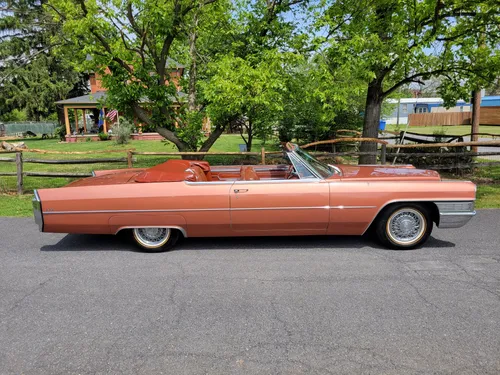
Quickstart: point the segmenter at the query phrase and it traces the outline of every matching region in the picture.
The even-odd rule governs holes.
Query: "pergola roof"
[[[69,105],[95,105],[106,98],[106,92],[100,91],[97,92],[92,94],[90,94],[86,95],[72,98],[59,101],[56,102],[56,104]]]
[[[96,105],[102,102],[106,99],[106,92],[102,91],[99,91],[95,93],[77,97],[67,99],[55,102],[55,104],[66,105],[72,105],[70,106],[79,105]],[[186,100],[187,94],[183,92],[177,92],[177,98],[172,97],[171,100],[174,102],[176,102],[178,98],[181,103]],[[147,100],[143,98],[142,102],[147,102]]]

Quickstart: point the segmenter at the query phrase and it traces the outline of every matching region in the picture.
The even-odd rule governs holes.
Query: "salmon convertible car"
[[[288,143],[284,152],[289,164],[242,166],[211,166],[205,161],[171,160],[148,169],[131,169],[96,171],[93,177],[81,179],[61,188],[36,190],[33,203],[35,220],[42,232],[101,234],[116,234],[121,231],[131,231],[131,236],[142,249],[150,252],[163,251],[172,248],[180,236],[189,237],[326,235],[362,235],[370,229],[386,247],[398,249],[411,249],[423,244],[430,236],[434,223],[441,228],[457,228],[463,226],[475,215],[474,206],[476,187],[472,182],[442,180],[436,171],[416,169],[412,166],[328,165],[318,160],[294,144]]]

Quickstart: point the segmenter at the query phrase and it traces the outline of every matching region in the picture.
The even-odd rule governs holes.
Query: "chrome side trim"
[[[315,178],[310,178],[306,179],[292,179],[282,180],[284,179],[276,180],[239,180],[233,182],[236,184],[277,184],[294,183],[292,184],[299,183],[315,183],[323,181],[323,180]]]
[[[383,209],[389,205],[393,203],[411,202],[412,203],[418,202],[427,203],[434,203],[438,201],[447,201],[468,202],[472,200],[470,199],[437,198],[433,199],[432,198],[424,200],[420,199],[402,199],[392,200],[387,202],[382,206],[380,208],[376,213],[372,220],[370,222],[366,227],[362,234],[363,235],[365,234],[368,229],[372,224],[382,210]]]
[[[327,206],[298,206],[262,207],[234,208],[210,208],[202,209],[204,208],[196,209],[163,209],[153,210],[155,209],[147,210],[103,210],[71,211],[47,211],[43,213],[47,215],[60,214],[93,214],[116,213],[160,213],[183,212],[202,212],[225,211],[256,211],[263,210],[261,211],[272,210],[296,210],[319,209],[363,209],[376,208],[376,206]]]
[[[367,209],[376,208],[376,206],[345,206],[341,205],[339,206],[330,206],[330,209]]]
[[[185,229],[179,226],[157,226],[153,227],[149,226],[123,226],[125,227],[121,227],[114,233],[115,235],[119,232],[124,229],[146,228],[159,228],[176,229],[180,231],[184,237],[184,238],[188,238],[187,233]]]
[[[229,208],[210,208],[206,209],[162,209],[154,210],[156,209],[144,210],[97,210],[75,211],[47,211],[43,213],[49,215],[54,214],[85,214],[108,213],[147,213],[178,212],[187,212],[210,211],[229,211]]]
[[[206,185],[230,185],[234,183],[236,181],[232,180],[228,181],[219,180],[217,181],[202,181],[198,182],[190,181],[184,181],[185,184],[193,186]]]
[[[232,167],[224,166],[218,167],[220,166],[211,166],[210,169],[213,172],[222,173],[226,172],[231,173],[239,172],[242,166],[243,165],[239,165]],[[279,166],[273,167],[257,165],[252,165],[253,168],[257,171],[286,171],[288,170],[288,166]]]
[[[307,179],[291,179],[287,180],[281,179],[252,180],[240,180],[222,181],[224,180],[216,181],[209,181],[211,182],[205,181],[198,182],[188,181],[184,181],[184,183],[191,186],[208,185],[220,185],[243,184],[273,184],[296,183],[312,183],[310,182],[316,183],[324,180],[313,178],[309,178]]]
[[[300,206],[296,207],[272,207],[252,208],[231,208],[230,211],[249,211],[268,210],[297,210],[318,209],[330,209],[330,206],[313,206],[309,207],[305,206]]]

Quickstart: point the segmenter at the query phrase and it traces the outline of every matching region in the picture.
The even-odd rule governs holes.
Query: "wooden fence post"
[[[127,153],[127,162],[128,168],[133,168],[133,156],[132,151],[128,150]]]
[[[381,146],[381,150],[380,161],[382,165],[385,165],[386,163],[386,153],[387,149],[386,144],[382,144]]]
[[[261,164],[264,165],[265,165],[266,162],[265,157],[265,149],[263,146],[261,149]]]
[[[16,152],[16,159],[17,179],[17,191],[18,195],[22,195],[23,193],[23,161],[22,152],[17,151],[19,152]]]

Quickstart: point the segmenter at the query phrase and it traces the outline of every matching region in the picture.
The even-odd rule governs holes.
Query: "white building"
[[[396,105],[392,113],[384,118],[387,124],[407,124],[408,120],[408,114],[415,113],[444,112],[442,111],[463,112],[470,111],[471,105],[463,100],[457,101],[457,106],[447,109],[443,105],[444,101],[440,98],[403,98],[401,99],[388,99],[387,102]]]

